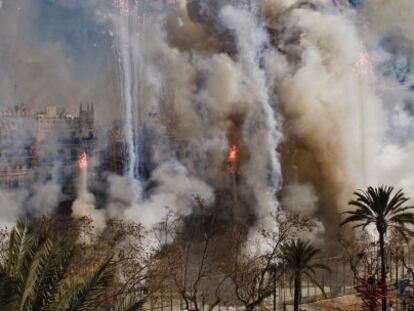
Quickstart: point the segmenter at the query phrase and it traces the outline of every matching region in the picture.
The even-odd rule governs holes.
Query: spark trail
[[[141,41],[140,39],[143,26],[144,16],[140,9],[140,5],[138,1],[131,4],[126,0],[117,0],[113,3],[118,10],[117,23],[117,51],[119,56],[120,76],[120,82],[125,141],[126,145],[127,158],[127,162],[125,170],[126,175],[132,180],[139,180],[139,175],[138,171],[139,163],[139,139],[140,119],[139,106],[142,101],[142,91],[141,76],[142,70]]]

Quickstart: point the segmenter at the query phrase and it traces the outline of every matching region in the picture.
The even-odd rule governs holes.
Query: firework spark
[[[83,152],[79,158],[77,164],[79,169],[82,170],[87,169],[88,165],[88,160],[86,152]]]
[[[229,167],[229,173],[232,174],[236,174],[237,172],[237,163],[239,150],[237,146],[236,145],[232,145],[230,148],[227,159]]]

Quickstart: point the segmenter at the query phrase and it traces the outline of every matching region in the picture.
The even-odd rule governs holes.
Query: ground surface
[[[349,295],[327,300],[323,300],[304,306],[304,310],[308,311],[312,311],[316,310],[321,311],[352,311],[361,310],[360,306],[362,301],[355,295]]]

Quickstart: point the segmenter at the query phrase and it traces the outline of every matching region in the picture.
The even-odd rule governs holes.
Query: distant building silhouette
[[[22,103],[16,106],[0,111],[0,188],[7,189],[18,189],[27,187],[33,182],[50,180],[53,174],[57,175],[58,181],[71,192],[73,192],[73,185],[69,185],[68,181],[73,179],[76,174],[76,161],[81,152],[86,151],[91,154],[96,140],[94,126],[94,106],[89,103],[85,108],[80,103],[78,116],[72,115],[63,109],[59,110],[54,106],[48,106],[42,111],[35,112],[31,107]]]

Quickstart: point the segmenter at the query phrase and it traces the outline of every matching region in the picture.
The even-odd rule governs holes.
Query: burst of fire
[[[232,174],[236,174],[237,172],[237,163],[239,150],[237,146],[236,145],[232,145],[229,150],[229,151],[227,159],[229,166],[229,173]]]
[[[77,163],[80,170],[87,169],[88,165],[88,160],[86,152],[83,152],[79,158]]]

